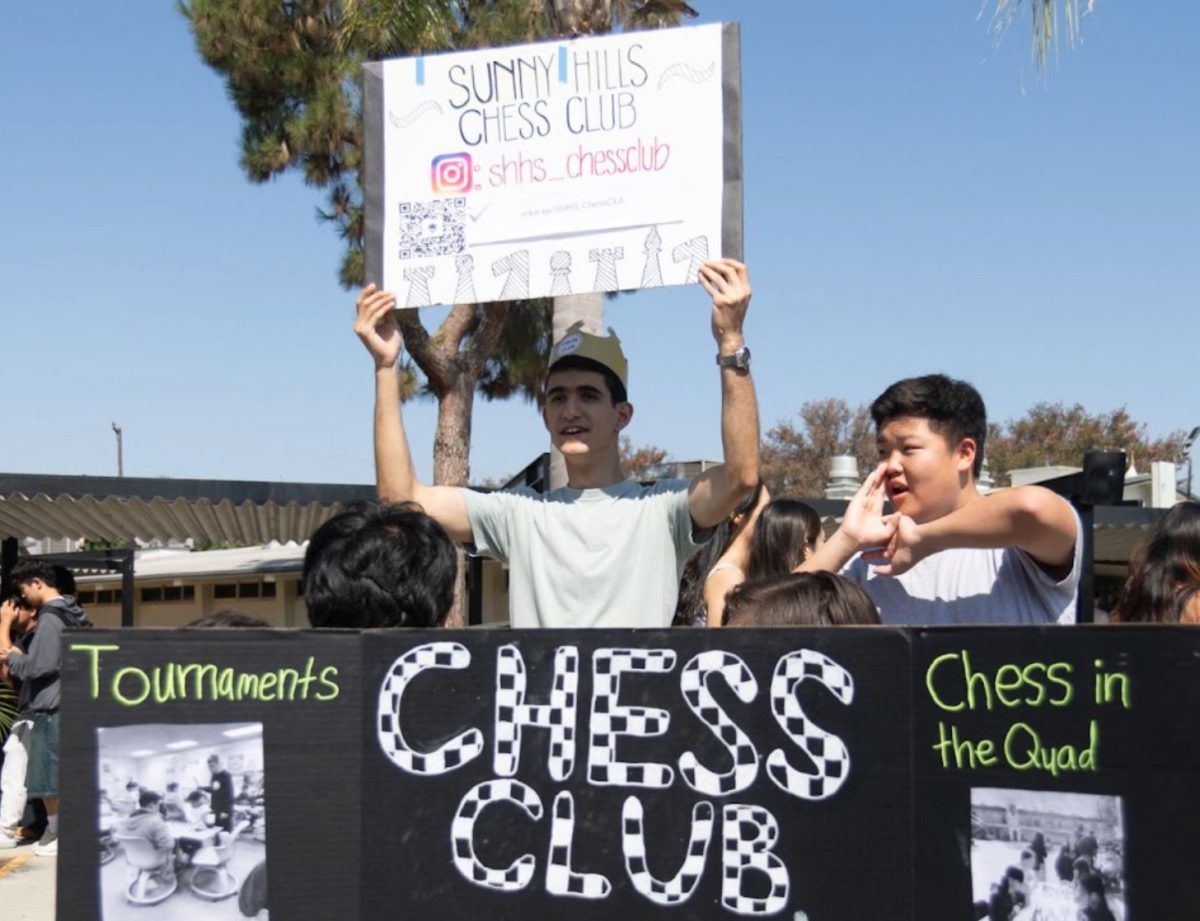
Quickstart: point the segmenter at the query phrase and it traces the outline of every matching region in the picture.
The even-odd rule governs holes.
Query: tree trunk
[[[573,295],[554,297],[552,342],[558,342],[565,334],[567,329],[576,322],[582,320],[584,330],[593,334],[603,334],[603,317],[604,295],[599,292]],[[567,477],[565,462],[561,453],[551,445],[550,479],[549,488],[556,489],[566,485]]]
[[[408,353],[425,374],[431,391],[438,401],[438,418],[434,441],[434,485],[466,487],[469,479],[469,456],[475,389],[488,358],[496,349],[505,316],[504,304],[489,303],[481,305],[460,304],[453,307],[434,335],[430,336],[421,323],[417,311],[399,311],[397,317]],[[458,548],[459,577],[456,581],[454,605],[446,622],[449,627],[464,627],[467,622],[465,606],[465,554]]]
[[[434,444],[434,485],[465,486],[469,481],[469,456],[473,406],[476,379],[459,372],[454,377],[449,390],[442,394],[439,404]],[[456,545],[456,556],[459,575],[455,583],[454,604],[444,626],[453,628],[465,627],[468,622],[465,591],[466,561],[463,548]]]

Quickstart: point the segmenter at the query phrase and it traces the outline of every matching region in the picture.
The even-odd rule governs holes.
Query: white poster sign
[[[693,283],[701,261],[720,256],[741,258],[741,175],[738,37],[736,26],[717,24],[384,61],[366,65],[366,278],[396,292],[404,306],[478,302]]]

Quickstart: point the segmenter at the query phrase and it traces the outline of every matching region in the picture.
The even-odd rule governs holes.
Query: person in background
[[[744,580],[754,522],[769,498],[767,488],[761,483],[738,506],[731,515],[715,528],[711,538],[686,561],[680,581],[679,596],[673,626],[719,626],[726,593],[737,583]]]
[[[1120,623],[1139,623],[1200,624],[1200,502],[1186,501],[1177,504],[1167,511],[1152,532],[1149,541],[1135,552],[1131,565],[1130,573],[1111,615],[1112,621]]]
[[[139,795],[138,809],[121,823],[120,830],[123,835],[137,836],[142,839],[160,855],[161,863],[151,871],[156,883],[167,887],[175,881],[174,851],[175,842],[160,812],[161,796],[153,790],[143,790]]]
[[[17,717],[4,744],[3,767],[0,771],[0,849],[12,849],[22,841],[19,832],[27,805],[26,784],[32,717],[20,705],[27,697],[22,692],[22,683],[10,675],[6,665],[0,663],[0,680],[13,686],[17,693],[18,706]],[[17,595],[0,603],[0,651],[16,645],[27,652],[32,642],[38,610]]]
[[[32,718],[26,786],[28,797],[40,797],[45,805],[48,819],[47,828],[35,851],[37,856],[57,856],[58,847],[59,710],[61,699],[62,636],[65,628],[88,626],[89,622],[73,595],[60,593],[58,586],[60,574],[53,565],[35,559],[22,559],[13,567],[11,581],[26,603],[37,608],[37,627],[27,652],[14,645],[0,651],[0,663],[6,662],[11,675],[22,682],[22,695],[28,694],[26,708]]]
[[[811,506],[797,499],[786,497],[771,499],[764,488],[757,506],[727,550],[719,559],[704,586],[704,595],[708,626],[720,626],[726,621],[725,600],[732,589],[747,580],[758,580],[787,575],[814,552],[823,543],[824,537],[820,516]]]
[[[220,757],[213,753],[207,760],[207,765],[211,775],[211,782],[209,788],[211,796],[211,807],[214,818],[214,824],[228,832],[232,832],[233,822],[233,813],[234,791],[232,778],[229,772],[221,767]]]
[[[729,627],[830,626],[877,625],[881,622],[873,602],[862,588],[846,579],[828,572],[796,573],[745,582],[735,588],[725,600]]]
[[[199,628],[270,628],[269,624],[260,618],[233,610],[224,610],[197,618],[185,625],[184,629]]]

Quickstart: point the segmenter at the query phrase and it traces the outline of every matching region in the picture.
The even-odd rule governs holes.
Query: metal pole
[[[122,565],[122,602],[121,627],[134,627],[135,587],[135,540],[131,537],[124,552],[125,556]]]
[[[123,477],[123,440],[122,438],[123,428],[113,421],[112,428],[116,436],[117,446],[117,473],[118,477]]]

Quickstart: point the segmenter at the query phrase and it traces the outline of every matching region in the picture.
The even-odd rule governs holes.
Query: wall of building
[[[262,619],[271,627],[308,627],[307,613],[299,587],[299,573],[262,576],[215,577],[205,580],[137,580],[134,604],[134,627],[182,627],[197,618],[225,610],[232,610]],[[121,610],[120,581],[80,584],[79,589],[80,602],[96,627],[121,627]]]

